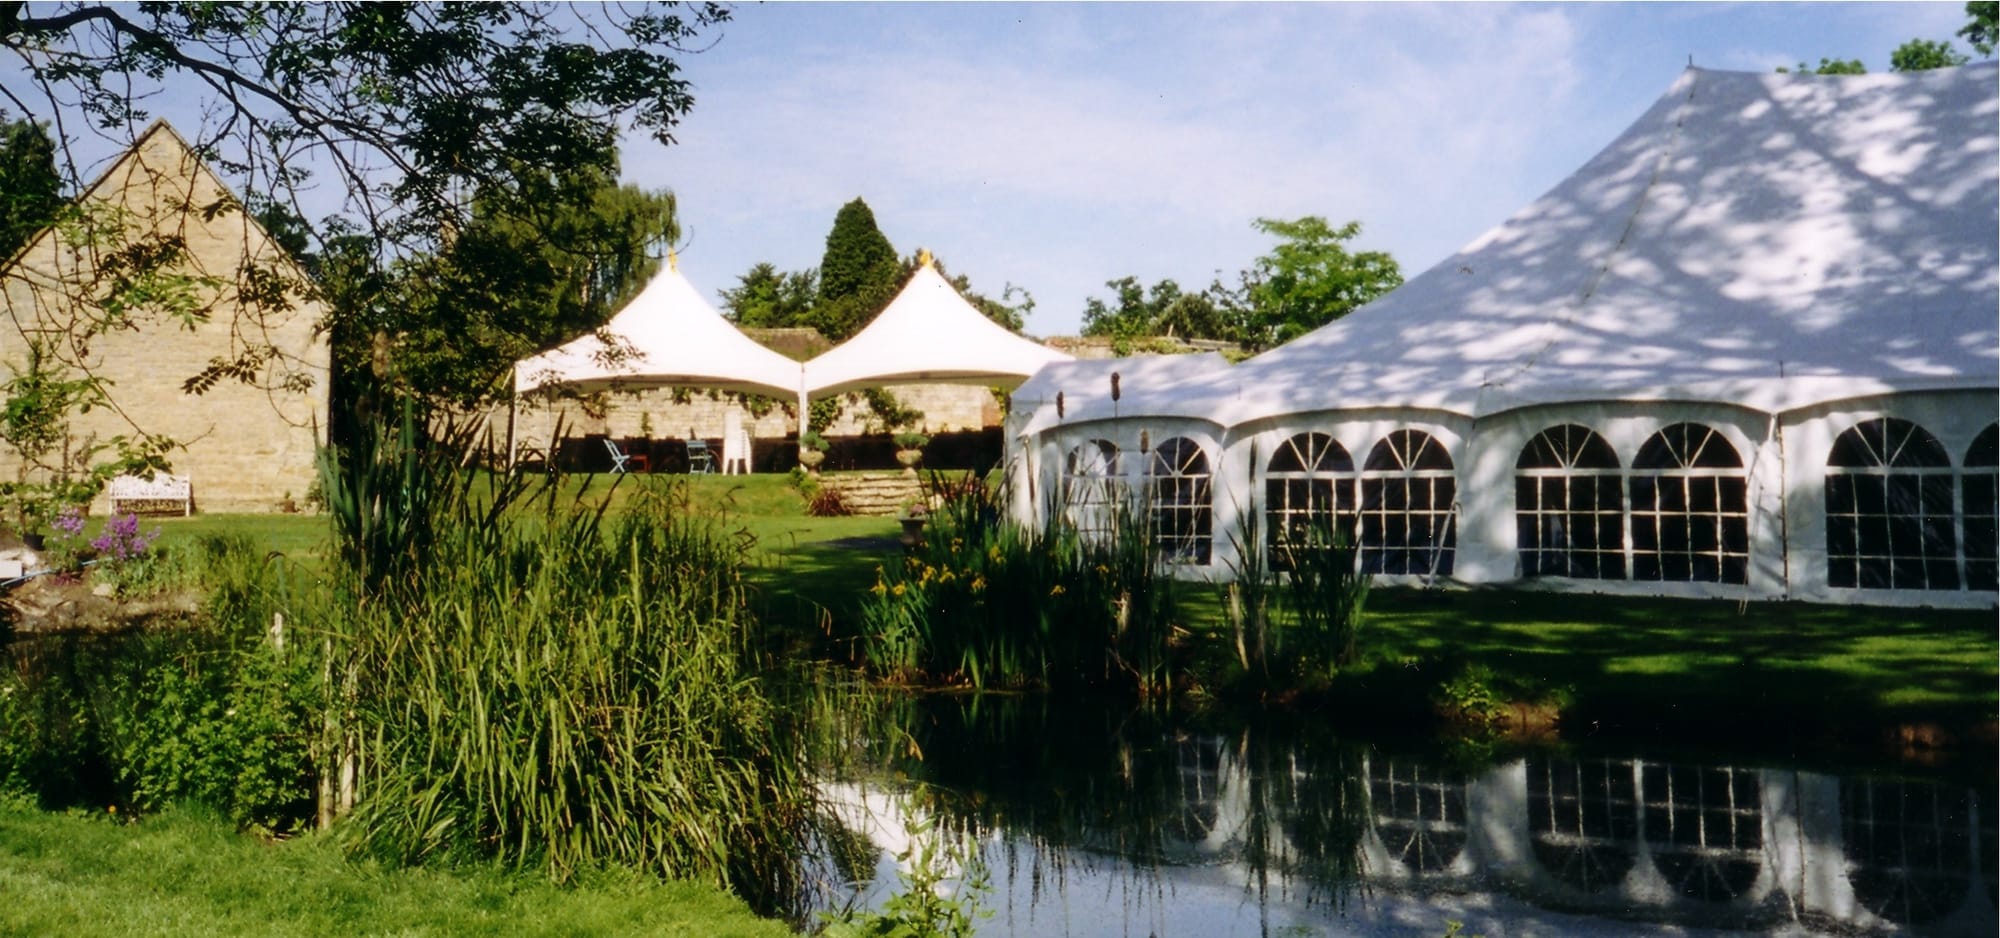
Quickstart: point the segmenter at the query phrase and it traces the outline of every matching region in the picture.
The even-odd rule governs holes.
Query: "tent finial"
[[[920,267],[934,267],[934,257],[928,249],[920,248],[917,254],[917,259]]]
[[[670,271],[678,272],[677,257],[677,251],[669,250],[667,257],[668,266]]]

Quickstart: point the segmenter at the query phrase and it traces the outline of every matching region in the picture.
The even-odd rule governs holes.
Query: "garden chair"
[[[713,455],[706,441],[695,436],[691,429],[686,444],[689,473],[713,473],[715,468]]]
[[[741,413],[733,409],[726,413],[723,446],[722,471],[724,475],[738,472],[749,474],[749,459],[751,451],[751,438],[748,430],[744,428]]]
[[[627,454],[613,439],[607,438],[603,440],[613,462],[612,473],[649,472],[648,456],[644,454],[638,453]]]

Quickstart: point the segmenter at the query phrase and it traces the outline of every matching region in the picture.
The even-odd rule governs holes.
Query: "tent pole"
[[[518,405],[518,376],[510,374],[509,409],[506,436],[507,457],[506,464],[508,474],[512,475],[516,468],[517,450],[516,424]]]
[[[809,423],[808,394],[802,382],[798,394],[797,433],[797,451],[802,454],[805,449],[804,437],[808,431]]]

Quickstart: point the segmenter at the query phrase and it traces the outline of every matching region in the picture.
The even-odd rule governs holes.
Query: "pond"
[[[1573,750],[1503,754],[1468,745],[1401,752],[1320,732],[1296,719],[1199,724],[1122,708],[1030,697],[930,696],[884,701],[856,733],[843,769],[823,787],[864,847],[849,876],[863,880],[851,900],[875,908],[898,886],[896,855],[926,821],[965,839],[987,870],[981,936],[1177,936],[1446,935],[1458,921],[1464,935],[1996,934],[1994,785],[1990,767],[1968,773],[1900,767],[1831,769],[1758,759]]]

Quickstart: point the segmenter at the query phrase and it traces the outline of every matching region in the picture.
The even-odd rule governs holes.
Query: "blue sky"
[[[1109,297],[1104,281],[1126,275],[1204,287],[1219,271],[1227,283],[1271,242],[1251,228],[1253,218],[1315,216],[1363,223],[1358,248],[1391,251],[1409,277],[1443,259],[1557,183],[1642,113],[1686,67],[1760,71],[1821,57],[1860,58],[1871,71],[1887,71],[1889,51],[1909,38],[1951,39],[1965,20],[1962,2],[1917,4],[772,4],[740,6],[706,51],[683,58],[697,98],[672,147],[633,139],[623,156],[626,181],[677,192],[685,235],[680,268],[711,298],[760,260],[790,271],[816,266],[835,213],[848,199],[863,197],[899,253],[929,248],[991,296],[1010,283],[1027,288],[1037,300],[1027,331],[1041,336],[1075,332],[1087,296]]]

